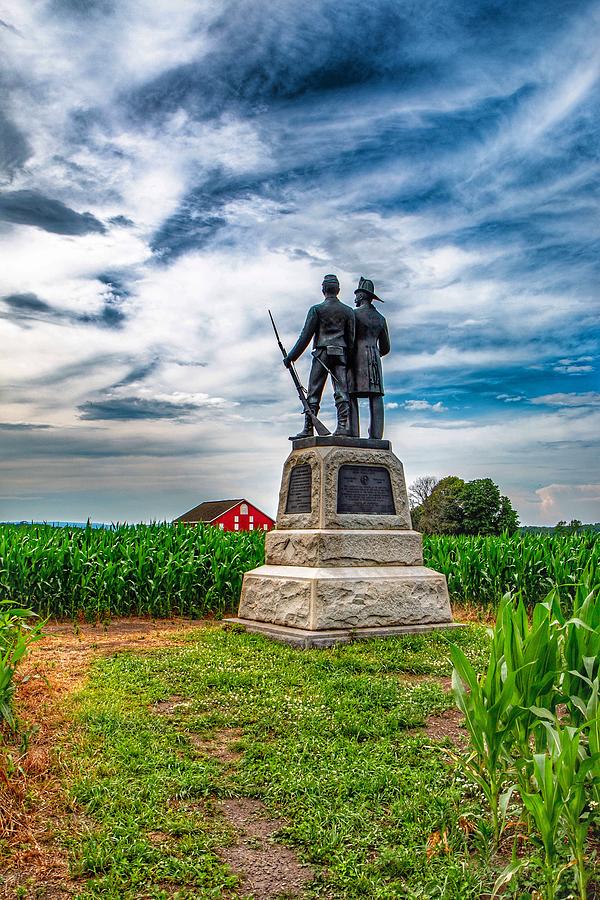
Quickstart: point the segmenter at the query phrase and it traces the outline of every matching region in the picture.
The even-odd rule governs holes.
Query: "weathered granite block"
[[[265,562],[270,565],[323,567],[400,565],[405,566],[423,565],[422,536],[419,532],[398,530],[337,530],[313,529],[277,530],[265,534]]]
[[[432,623],[436,624],[451,623],[452,619],[445,577],[423,566],[308,567],[264,565],[245,574],[238,615],[242,619],[247,619],[314,630],[406,625]]]
[[[311,620],[312,590],[312,581],[306,577],[295,578],[291,572],[286,576],[282,569],[289,569],[293,567],[275,567],[279,570],[273,575],[273,567],[263,566],[245,573],[239,605],[239,616],[259,621],[266,621],[294,627],[308,627]]]
[[[296,441],[283,469],[276,529],[266,534],[266,564],[245,574],[237,618],[226,620],[300,647],[326,646],[364,636],[384,636],[453,625],[445,576],[423,566],[422,537],[412,529],[403,466],[385,441],[368,441],[333,436]]]
[[[280,491],[277,524],[278,529],[319,529],[411,530],[411,521],[402,462],[389,450],[334,446],[311,447],[292,451],[285,463]],[[373,497],[373,512],[357,508],[355,512],[340,511],[342,499],[356,501],[356,494],[350,497],[339,498],[340,470],[359,472],[358,466],[363,468],[365,482],[363,489],[366,498]],[[294,504],[288,504],[292,472],[299,467],[305,467],[296,482],[305,486],[306,492],[300,499],[308,499],[307,509],[300,512],[293,512]],[[389,485],[387,492],[384,486],[373,489],[374,473],[385,476]],[[308,470],[310,466],[310,479],[304,477]],[[386,507],[387,512],[381,512],[381,507]]]

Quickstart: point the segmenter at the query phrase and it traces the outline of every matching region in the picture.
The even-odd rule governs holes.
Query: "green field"
[[[451,672],[447,640],[443,634],[358,644],[331,651],[296,651],[254,636],[205,628],[189,636],[189,647],[141,655],[122,654],[96,663],[74,714],[82,729],[78,744],[68,750],[72,804],[86,815],[86,830],[66,837],[73,874],[81,878],[79,898],[198,898],[246,896],[217,853],[234,839],[219,805],[227,797],[261,799],[268,814],[286,820],[275,839],[293,848],[301,861],[312,865],[314,874],[303,896],[330,898],[477,898],[493,885],[495,874],[484,849],[489,829],[477,796],[452,765],[450,756],[422,729],[429,716],[451,707],[453,699],[436,679]],[[230,764],[198,751],[198,743],[230,730],[241,758]],[[487,654],[488,640],[481,626],[452,634],[479,669]],[[464,827],[465,816],[473,816],[480,831],[475,835]],[[173,695],[181,702],[171,713],[160,710]],[[443,846],[431,848],[434,834],[443,835]],[[159,847],[152,837],[162,835]]]
[[[553,668],[558,659],[538,646],[562,648],[571,665],[581,664],[578,649],[538,605],[531,630],[513,605],[504,604],[504,616],[492,642],[483,626],[303,652],[219,625],[172,635],[181,645],[144,653],[122,652],[94,662],[84,691],[69,700],[70,739],[60,750],[73,817],[62,824],[58,839],[67,852],[78,900],[247,898],[250,891],[234,874],[241,847],[246,863],[276,858],[275,869],[284,877],[290,863],[311,866],[300,894],[306,898],[395,900],[479,900],[490,897],[496,884],[503,900],[551,900],[595,897],[595,851],[598,821],[593,773],[600,779],[598,745],[598,673],[589,695],[588,712],[595,708],[596,722],[573,729],[579,709],[571,702],[559,721],[553,716],[566,684]],[[460,667],[482,675],[463,699],[468,729],[444,730],[453,701],[446,678],[452,671],[451,655],[460,654]],[[261,821],[273,822],[271,834],[240,838],[239,821],[227,815],[230,806],[258,804]],[[580,853],[590,888],[578,887],[569,834],[580,835]],[[587,649],[598,644],[598,615],[589,606],[580,610],[596,628],[571,638],[585,640]],[[502,817],[495,820],[489,801],[492,774],[508,803],[496,798]],[[536,667],[514,682],[521,653]],[[534,761],[545,762],[547,779],[536,781]],[[548,704],[531,716],[523,706],[523,701]],[[495,701],[510,688],[510,703]],[[477,751],[479,733],[485,733],[487,743]],[[495,768],[487,765],[496,745]],[[519,794],[507,791],[517,778]],[[556,687],[549,693],[548,673]]]
[[[149,615],[157,617],[176,614],[194,617],[235,611],[244,572],[262,563],[264,556],[264,534],[257,532],[222,532],[212,526],[160,525],[118,527],[113,529],[56,528],[49,526],[0,526],[0,596],[31,606],[41,615],[72,619],[82,614],[92,620],[112,615]],[[425,564],[446,574],[452,600],[493,609],[506,591],[519,591],[529,607],[544,597],[556,585],[565,599],[572,594],[574,585],[584,577],[589,585],[599,583],[600,535],[594,531],[560,536],[533,534],[494,537],[426,536],[424,542]]]

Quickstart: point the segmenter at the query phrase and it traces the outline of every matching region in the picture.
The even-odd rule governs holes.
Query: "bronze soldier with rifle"
[[[315,429],[320,436],[326,436],[330,433],[317,416],[327,375],[331,376],[337,413],[337,428],[333,435],[359,437],[359,398],[368,396],[370,409],[369,437],[375,439],[382,438],[384,425],[383,382],[381,357],[390,351],[390,343],[386,320],[372,305],[373,300],[383,301],[375,294],[373,282],[361,276],[355,295],[356,311],[338,300],[340,285],[336,275],[326,275],[321,288],[326,300],[311,307],[300,335],[292,350],[288,354],[281,342],[272,316],[269,312],[285,365],[290,371],[305,412],[305,423],[302,431],[289,439],[294,440],[313,436]],[[302,386],[293,364],[313,339],[312,362],[307,393]]]
[[[324,277],[322,285],[324,301],[311,307],[308,312],[305,324],[297,341],[283,361],[289,369],[313,339],[312,362],[306,399],[309,410],[305,410],[305,422],[303,430],[291,439],[311,437],[314,431],[314,422],[319,410],[323,389],[328,376],[332,378],[337,416],[337,427],[333,435],[350,436],[350,400],[348,392],[348,366],[354,345],[355,322],[353,310],[338,299],[340,288],[338,277],[331,274]]]

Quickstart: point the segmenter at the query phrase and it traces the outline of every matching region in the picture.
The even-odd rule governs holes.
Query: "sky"
[[[599,132],[600,3],[580,0],[420,0],[236,0],[0,0],[0,519],[142,521],[170,519],[206,499],[245,497],[273,515],[289,436],[302,426],[301,410],[266,316],[271,308],[287,347],[294,342],[326,273],[337,273],[348,305],[361,274],[373,280],[389,325],[393,351],[384,360],[386,432],[410,482],[420,475],[491,477],[510,498],[524,524],[554,524],[560,519],[600,520]],[[321,417],[331,426],[335,415],[328,387]],[[309,353],[297,365],[303,380],[308,376]]]

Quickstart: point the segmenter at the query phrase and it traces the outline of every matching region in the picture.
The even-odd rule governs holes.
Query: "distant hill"
[[[85,528],[89,525],[93,528],[110,528],[112,525],[105,523],[83,522],[61,521],[46,521],[24,520],[1,521],[0,524],[20,525],[24,526],[39,525],[46,525],[56,527],[68,527]]]
[[[519,528],[521,533],[553,533],[557,530],[555,526],[544,526],[524,525]],[[582,524],[576,528],[577,531],[589,531],[600,532],[600,523],[588,523],[586,524]],[[563,526],[563,532],[565,530]]]

